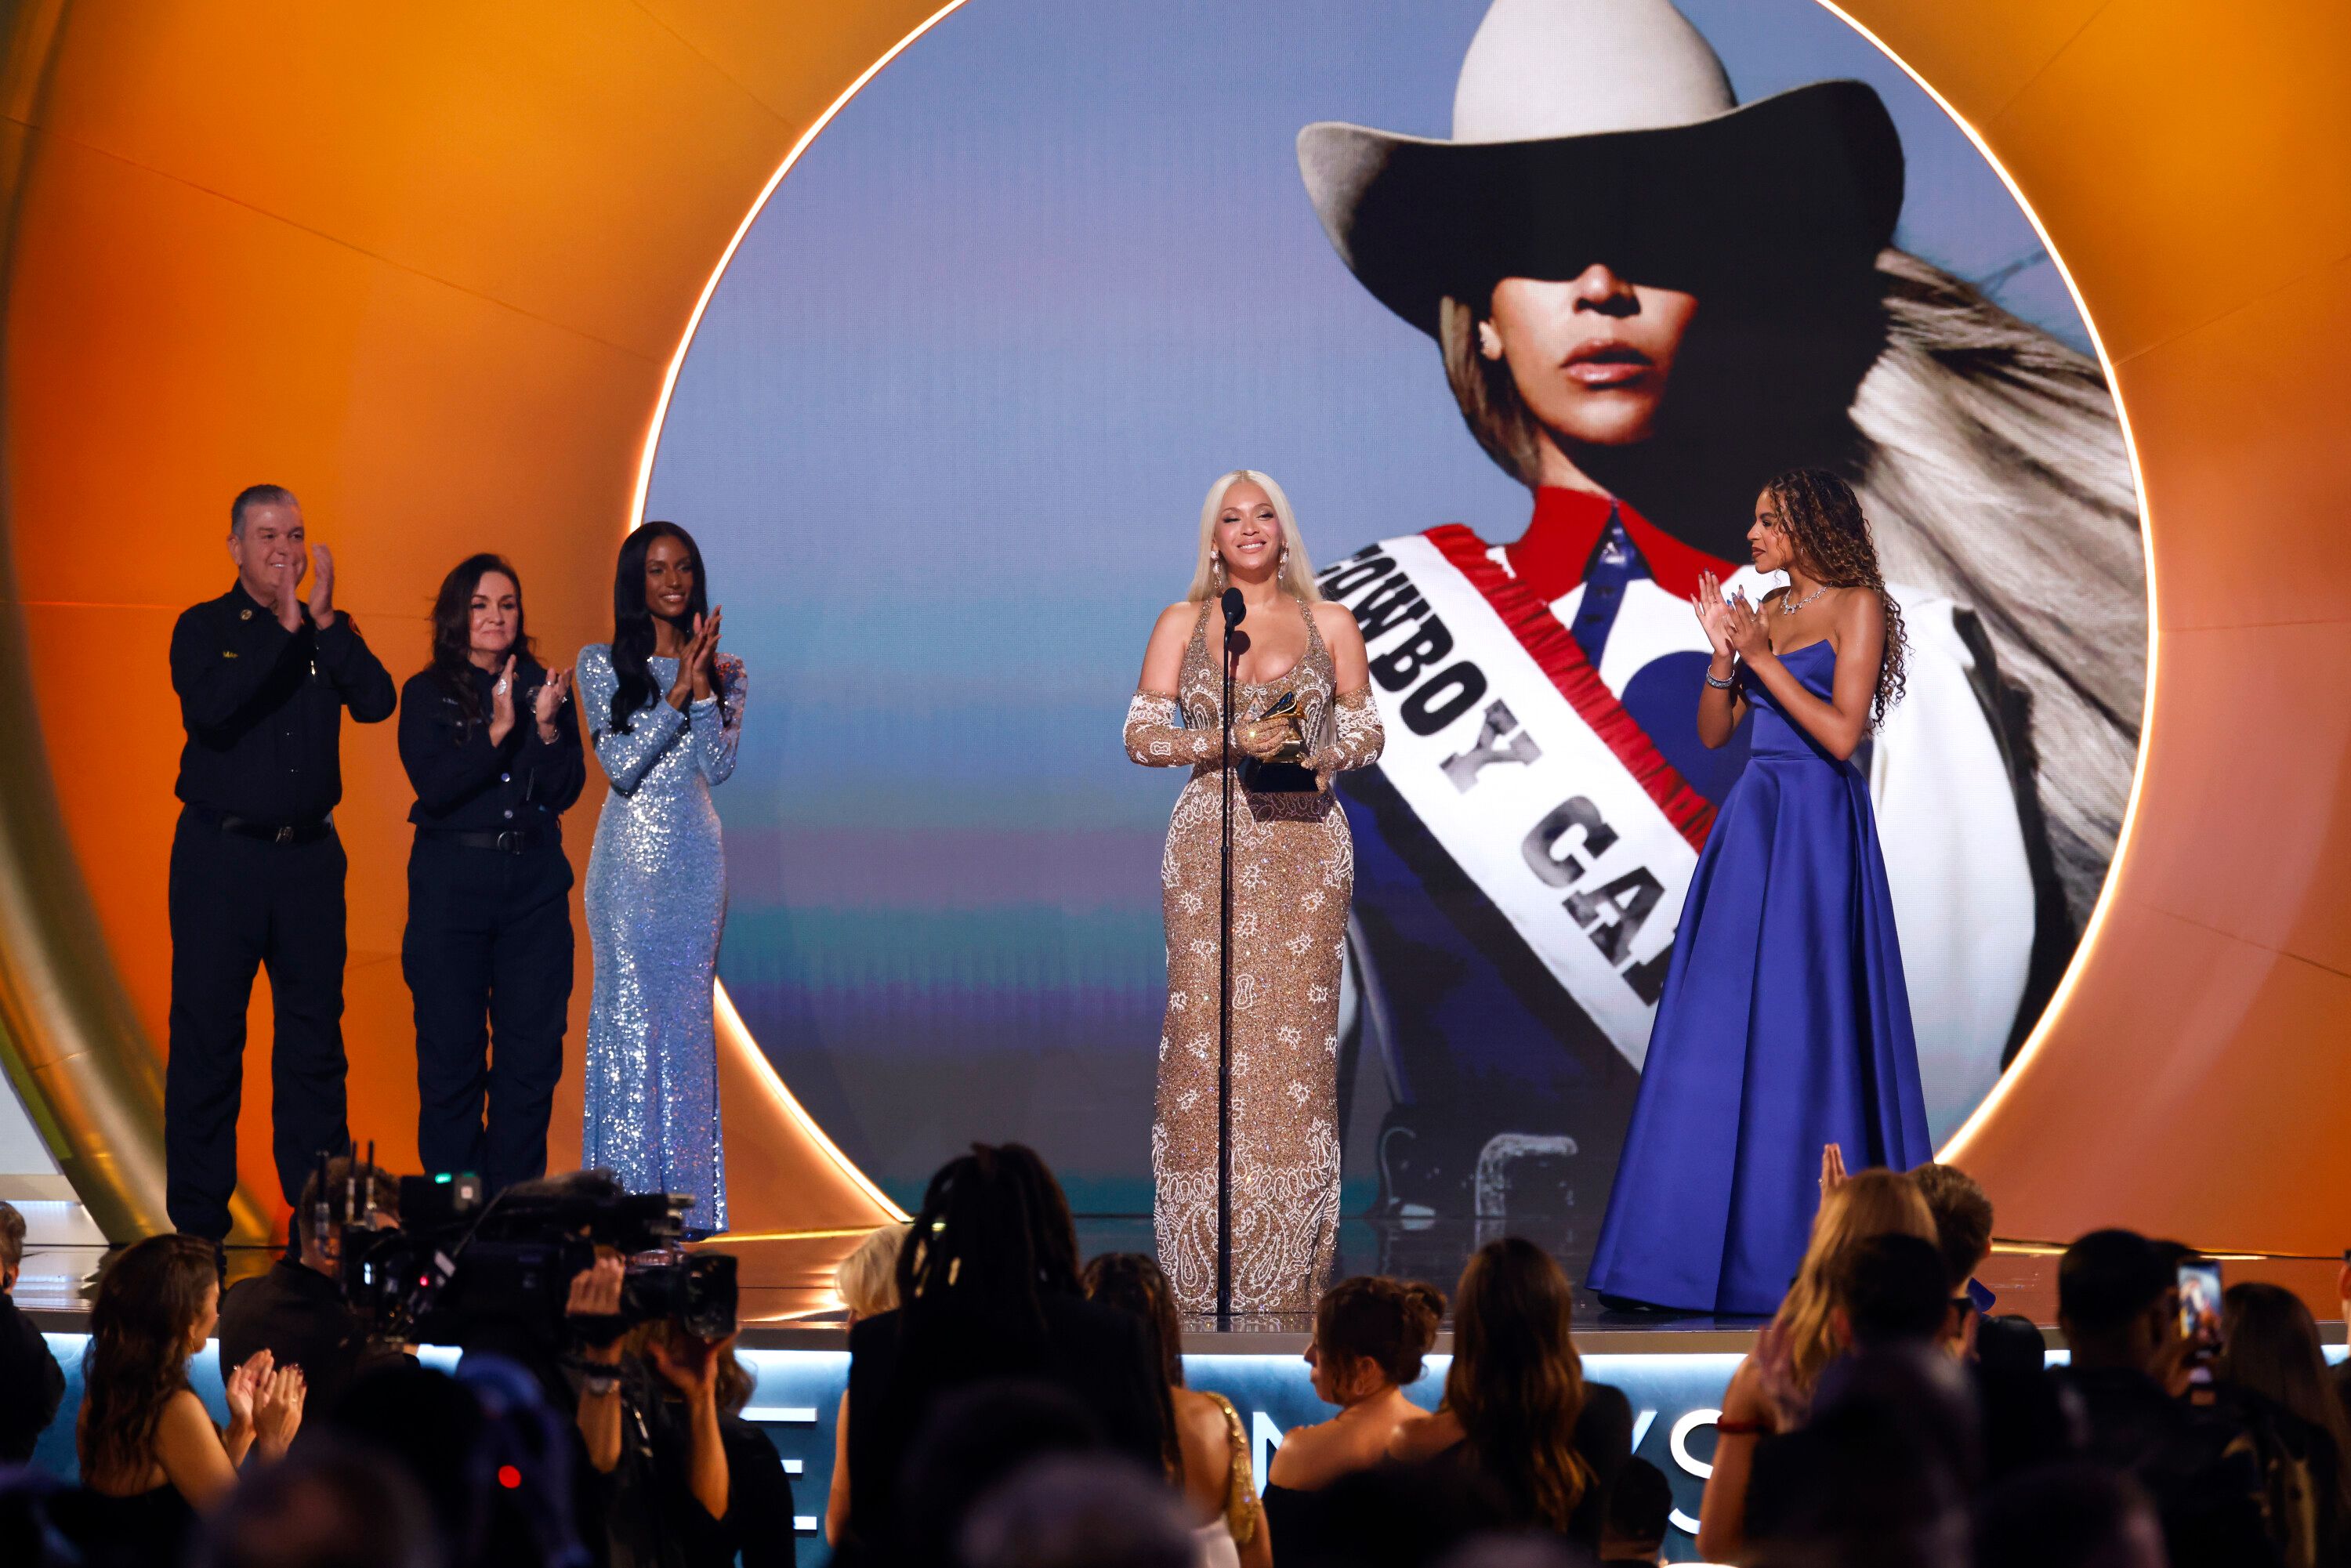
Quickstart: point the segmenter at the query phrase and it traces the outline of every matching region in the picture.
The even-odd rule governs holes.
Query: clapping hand
[[[271,569],[276,595],[275,601],[270,607],[282,627],[289,632],[298,632],[301,627],[303,603],[298,588],[303,568],[299,557],[290,557]]]
[[[332,601],[335,569],[331,553],[326,546],[320,545],[311,549],[311,586],[308,600],[311,618],[318,630],[324,631],[332,624],[336,614]]]
[[[253,1392],[252,1416],[256,1443],[266,1458],[281,1458],[300,1426],[307,1390],[300,1366],[290,1364],[271,1371],[258,1380]]]
[[[231,1433],[249,1432],[253,1427],[256,1397],[263,1381],[270,1375],[274,1363],[272,1353],[264,1348],[230,1371],[224,1380],[225,1402],[230,1415]]]
[[[536,695],[533,705],[534,719],[542,741],[552,742],[557,737],[555,727],[556,719],[568,695],[571,675],[570,669],[559,669],[549,673]]]
[[[1729,609],[1723,597],[1719,581],[1711,572],[1700,572],[1698,590],[1690,596],[1690,602],[1715,657],[1719,660],[1731,658],[1733,653],[1729,634]]]
[[[1725,632],[1730,650],[1742,659],[1750,663],[1771,653],[1768,635],[1761,616],[1740,591],[1733,594],[1725,603],[1726,621]]]
[[[516,656],[510,653],[494,679],[492,689],[492,705],[488,736],[493,746],[501,743],[511,731],[516,720],[514,681]]]
[[[716,664],[723,609],[722,605],[713,609],[706,620],[698,624],[696,636],[692,645],[693,695],[695,701],[706,700],[714,695],[716,683]]]

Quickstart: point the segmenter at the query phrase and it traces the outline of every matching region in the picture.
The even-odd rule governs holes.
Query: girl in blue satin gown
[[[647,521],[624,541],[616,570],[614,641],[580,651],[578,695],[611,789],[601,811],[582,891],[593,958],[593,993],[584,1065],[583,1167],[610,1169],[630,1193],[686,1193],[695,1201],[684,1220],[689,1238],[726,1229],[727,1205],[714,1025],[715,967],[727,891],[720,825],[710,791],[733,772],[747,690],[742,662],[717,653],[721,612],[709,607],[700,551],[682,528]]]
[[[1823,1145],[1837,1144],[1855,1165],[1906,1170],[1931,1156],[1894,914],[1865,779],[1852,757],[1902,688],[1904,642],[1899,609],[1886,593],[1868,526],[1852,489],[1830,473],[1802,469],[1775,478],[1760,495],[1748,538],[1756,570],[1791,579],[1753,606],[1706,577],[1692,601],[1714,653],[1698,717],[1700,739],[1719,747],[1751,710],[1751,760],[1722,804],[1687,891],[1631,1123],[1587,1283],[1608,1297],[1695,1312],[1764,1315],[1776,1310],[1801,1260],[1817,1203]]]

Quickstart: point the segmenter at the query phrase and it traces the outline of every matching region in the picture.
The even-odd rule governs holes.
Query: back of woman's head
[[[89,1339],[84,1361],[85,1402],[78,1444],[82,1474],[112,1481],[136,1479],[152,1460],[152,1438],[163,1407],[172,1394],[187,1386],[186,1362],[197,1347],[194,1338],[218,1280],[217,1255],[212,1243],[194,1237],[164,1234],[134,1244],[114,1259],[101,1274],[89,1320]]]
[[[1423,1359],[1434,1342],[1446,1305],[1443,1295],[1429,1285],[1379,1276],[1360,1276],[1344,1280],[1324,1293],[1318,1305],[1314,1333],[1319,1354],[1329,1366],[1367,1365],[1375,1369],[1385,1384],[1402,1386],[1416,1382],[1423,1374]]]
[[[1044,1296],[1079,1294],[1074,1225],[1062,1189],[1040,1159],[1023,1145],[974,1145],[971,1153],[950,1161],[933,1176],[912,1228],[912,1244],[901,1248],[896,1269],[899,1302],[911,1332],[925,1322],[954,1315],[983,1321],[1012,1333],[1042,1333]]]
[[[1084,1293],[1092,1301],[1124,1312],[1143,1324],[1146,1346],[1155,1365],[1170,1386],[1184,1385],[1181,1358],[1181,1323],[1171,1284],[1155,1260],[1140,1253],[1110,1253],[1096,1257],[1085,1266],[1081,1277]]]
[[[1773,1322],[1792,1393],[1806,1395],[1837,1349],[1834,1322],[1836,1271],[1845,1251],[1855,1243],[1880,1235],[1903,1234],[1936,1244],[1938,1236],[1931,1211],[1918,1187],[1907,1176],[1881,1169],[1867,1169],[1852,1176],[1823,1196],[1798,1273]]]
[[[893,1310],[897,1305],[897,1268],[899,1254],[911,1228],[906,1223],[894,1223],[877,1228],[838,1266],[835,1276],[836,1287],[847,1309],[857,1319],[870,1318]]]
[[[1454,1357],[1446,1384],[1445,1405],[1460,1424],[1479,1468],[1497,1479],[1532,1520],[1562,1531],[1592,1480],[1592,1471],[1573,1446],[1573,1433],[1585,1399],[1582,1364],[1572,1337],[1573,1287],[1555,1261],[1524,1238],[1506,1238],[1481,1248],[1465,1268],[1454,1302]]]
[[[2337,1482],[2346,1502],[2351,1502],[2351,1423],[2333,1388],[2314,1319],[2306,1305],[2289,1290],[2268,1282],[2246,1281],[2228,1286],[2222,1296],[2222,1336],[2225,1348],[2218,1370],[2225,1382],[2269,1398],[2304,1421],[2329,1431],[2339,1460]]]

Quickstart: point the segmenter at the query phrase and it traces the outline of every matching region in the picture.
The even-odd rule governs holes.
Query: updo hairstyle
[[[1317,1308],[1315,1337],[1321,1354],[1335,1369],[1351,1363],[1370,1363],[1391,1384],[1405,1387],[1423,1376],[1423,1359],[1432,1346],[1446,1306],[1444,1295],[1427,1284],[1376,1276],[1357,1276],[1342,1281],[1324,1293]]]

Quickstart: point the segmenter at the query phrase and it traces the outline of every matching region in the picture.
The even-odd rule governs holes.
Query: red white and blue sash
[[[1320,583],[1326,597],[1351,609],[1362,626],[1387,726],[1381,770],[1424,825],[1621,1053],[1637,1069],[1644,1060],[1679,909],[1714,810],[1682,779],[1606,686],[1552,609],[1511,579],[1468,527],[1450,525],[1382,542],[1325,570]]]

